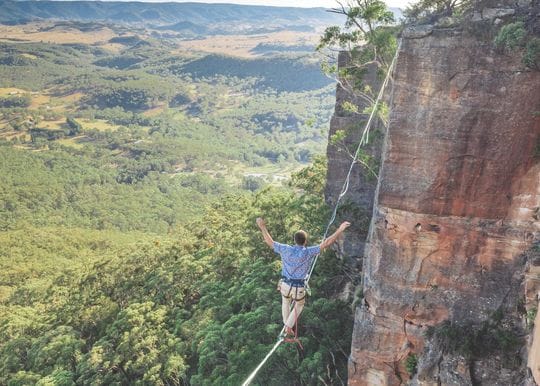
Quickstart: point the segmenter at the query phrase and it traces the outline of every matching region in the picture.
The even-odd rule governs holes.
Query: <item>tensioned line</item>
[[[400,39],[397,49],[383,83],[380,89],[365,127],[358,145],[352,162],[350,166],[341,191],[336,201],[332,215],[323,236],[323,242],[326,238],[330,228],[335,220],[340,202],[349,189],[350,178],[354,165],[357,161],[360,150],[362,146],[368,143],[368,138],[370,127],[376,112],[379,103],[382,98],[385,89],[388,83],[396,63],[401,45],[401,41]],[[283,338],[284,327],[283,327],[278,337],[277,341],[265,357],[241,385],[244,386],[248,386],[254,379],[259,371],[276,350],[283,341],[284,337]],[[305,279],[305,285],[307,286],[319,256],[317,253],[311,264],[310,269]],[[291,311],[294,307],[294,300],[291,306]]]

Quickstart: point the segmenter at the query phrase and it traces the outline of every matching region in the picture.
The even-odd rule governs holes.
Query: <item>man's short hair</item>
[[[294,240],[297,245],[305,245],[307,241],[307,233],[301,229],[294,234]]]

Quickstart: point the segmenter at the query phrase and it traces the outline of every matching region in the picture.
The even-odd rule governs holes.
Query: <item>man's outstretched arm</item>
[[[270,248],[274,248],[273,247],[274,242],[266,227],[265,221],[261,218],[256,218],[256,222],[262,233],[265,242]]]
[[[351,225],[350,222],[344,221],[339,227],[333,234],[324,240],[323,241],[320,245],[321,250],[325,249],[332,245],[343,232],[346,229]]]

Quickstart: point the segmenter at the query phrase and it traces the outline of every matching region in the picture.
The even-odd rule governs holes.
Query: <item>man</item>
[[[298,317],[302,311],[305,301],[305,279],[309,271],[311,265],[312,259],[322,251],[330,246],[335,242],[342,232],[350,226],[350,222],[343,222],[336,231],[329,237],[322,241],[321,245],[307,247],[307,233],[301,229],[294,234],[294,239],[295,245],[281,244],[273,240],[266,227],[265,221],[261,218],[257,218],[256,222],[262,233],[265,243],[277,253],[281,256],[282,264],[282,279],[279,287],[282,297],[282,310],[283,322],[285,326],[285,334],[292,335],[294,326]],[[290,310],[291,300],[295,301],[294,311],[291,314]]]

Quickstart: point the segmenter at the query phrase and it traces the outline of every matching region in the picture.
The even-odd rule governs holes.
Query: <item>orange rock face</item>
[[[490,43],[452,30],[432,30],[420,37],[416,34],[404,35],[394,78],[393,101],[378,189],[363,268],[364,303],[356,311],[349,374],[349,385],[399,385],[411,377],[405,369],[405,360],[412,353],[419,359],[415,384],[471,384],[500,385],[521,384],[527,376],[526,365],[520,362],[511,368],[500,356],[487,354],[484,358],[465,358],[449,351],[426,338],[426,331],[445,322],[476,325],[489,321],[498,311],[508,320],[520,321],[519,305],[525,298],[524,274],[528,263],[526,254],[538,245],[540,230],[538,215],[540,203],[540,118],[536,112],[540,111],[540,72],[525,69],[518,58],[495,53]]]

